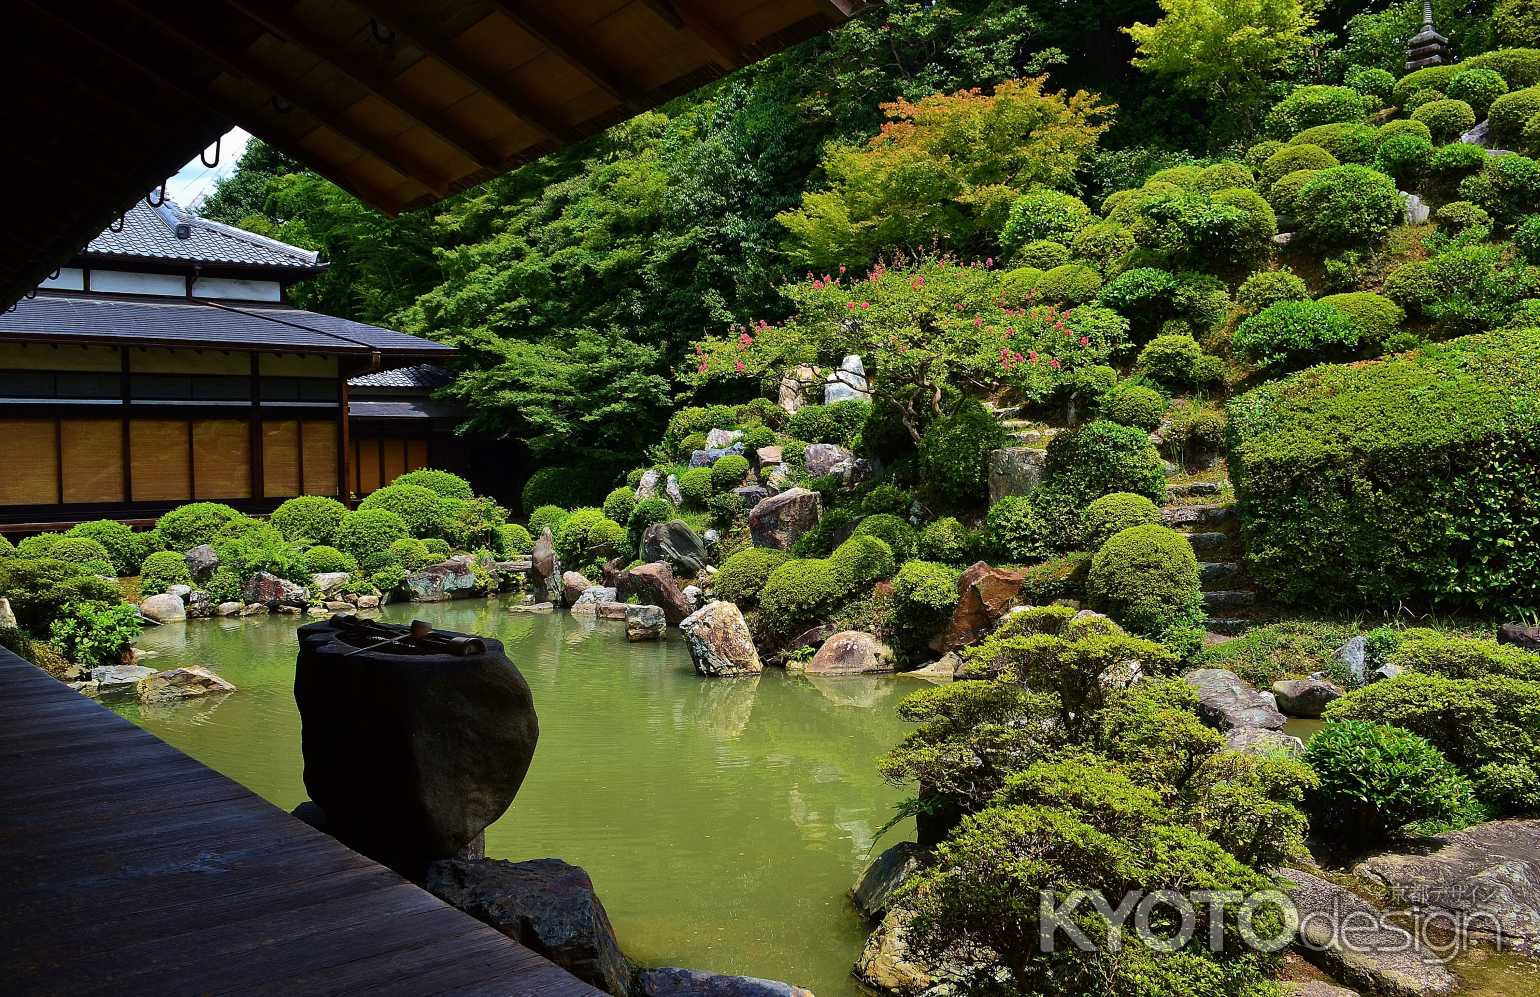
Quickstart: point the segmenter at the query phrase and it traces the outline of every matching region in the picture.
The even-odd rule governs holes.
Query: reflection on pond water
[[[874,763],[907,729],[894,714],[898,698],[919,686],[914,679],[874,677],[809,680],[773,670],[750,680],[703,680],[694,674],[682,641],[628,645],[620,623],[573,617],[508,613],[505,603],[476,601],[444,605],[388,606],[383,617],[393,623],[421,617],[439,627],[501,638],[533,689],[542,738],[528,777],[511,810],[487,831],[488,855],[512,859],[557,856],[589,870],[628,955],[641,963],[680,965],[789,980],[825,996],[858,992],[847,973],[866,933],[844,896],[903,791],[882,783]],[[296,623],[289,617],[176,623],[146,633],[139,646],[160,653],[154,667],[204,663],[240,689],[224,699],[156,706],[120,705],[119,710],[166,740],[288,810],[303,800],[298,716],[292,697]],[[887,834],[882,845],[913,835],[906,824]]]

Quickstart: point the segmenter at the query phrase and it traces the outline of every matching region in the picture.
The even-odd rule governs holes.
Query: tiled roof
[[[384,370],[349,379],[350,388],[419,389],[429,390],[448,384],[453,378],[446,369],[434,364],[419,364],[399,368]]]
[[[404,419],[459,418],[466,413],[459,407],[422,399],[378,400],[349,399],[349,417],[365,419]]]
[[[86,256],[126,257],[313,271],[320,268],[318,254],[231,226],[200,218],[187,212],[170,200],[154,208],[142,198],[123,216],[122,231],[103,230],[87,247]],[[183,226],[187,237],[179,239],[178,230]]]
[[[183,347],[280,350],[284,351],[365,354],[377,350],[386,355],[450,356],[452,348],[407,334],[280,305],[231,307],[184,299],[153,300],[71,296],[42,292],[35,299],[19,301],[14,310],[0,316],[0,337],[46,342],[94,342]]]

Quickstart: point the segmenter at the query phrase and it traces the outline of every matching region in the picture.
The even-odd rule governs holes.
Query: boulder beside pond
[[[155,674],[157,670],[139,665],[111,665],[92,668],[90,672],[90,680],[96,682],[99,694],[108,695],[131,692],[137,688],[139,682]]]
[[[668,563],[659,561],[640,565],[624,572],[617,578],[616,589],[617,597],[624,601],[635,598],[637,602],[658,606],[662,609],[669,625],[679,625],[689,614],[689,607]]]
[[[660,968],[641,971],[637,976],[634,993],[639,997],[815,997],[810,991],[782,982],[750,977],[733,976],[679,968]]]
[[[873,674],[894,671],[894,653],[890,647],[870,634],[859,631],[842,631],[829,636],[812,658],[799,668],[808,675],[827,676]]]
[[[260,572],[247,579],[242,591],[244,601],[248,604],[260,604],[272,609],[286,606],[303,608],[309,604],[309,593],[307,588],[267,572]]]
[[[204,544],[192,548],[182,556],[192,578],[200,582],[207,580],[220,565],[220,558],[210,545]]]
[[[635,605],[626,605],[625,622],[627,641],[634,642],[658,641],[664,638],[666,631],[666,620],[662,609],[657,606],[641,604]]]
[[[960,597],[947,630],[931,643],[935,651],[954,651],[978,640],[992,629],[999,618],[1017,602],[1025,577],[1024,572],[990,565],[980,560],[965,570],[958,581]]]
[[[640,558],[645,562],[666,562],[676,571],[688,577],[696,577],[707,565],[707,551],[701,538],[685,522],[678,520],[650,524],[643,533],[640,546]]]
[[[817,524],[821,513],[821,499],[817,493],[803,488],[792,488],[762,500],[750,511],[749,526],[754,545],[783,550],[790,550],[795,541]]]
[[[140,680],[136,686],[137,695],[143,702],[164,702],[233,692],[237,689],[232,683],[202,667],[190,666],[156,672]]]
[[[441,860],[430,865],[423,885],[441,899],[540,954],[587,983],[615,996],[628,993],[631,973],[604,908],[585,870],[553,858],[516,862],[484,858]]]
[[[1223,669],[1206,668],[1190,671],[1183,679],[1198,692],[1198,714],[1203,721],[1223,732],[1238,728],[1249,727],[1280,731],[1284,724],[1284,717],[1271,701],[1234,673]]]
[[[1344,691],[1325,679],[1304,678],[1276,681],[1271,688],[1278,710],[1286,716],[1309,719],[1320,718],[1329,704],[1342,696]]]
[[[732,602],[714,601],[689,616],[680,624],[696,671],[706,677],[730,677],[760,673],[762,664],[741,611]]]
[[[405,585],[413,602],[440,602],[471,595],[476,592],[479,584],[469,560],[452,558],[408,575]]]
[[[185,604],[180,597],[169,592],[163,592],[147,597],[141,602],[139,607],[141,615],[154,622],[161,623],[184,620],[187,616]]]
[[[894,894],[905,881],[926,866],[927,852],[918,843],[905,841],[895,844],[880,854],[868,865],[851,891],[851,898],[857,910],[868,919],[876,920],[886,914]]]

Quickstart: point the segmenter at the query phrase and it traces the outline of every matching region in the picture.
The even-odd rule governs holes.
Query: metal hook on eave
[[[204,151],[200,151],[199,158],[201,163],[206,167],[211,169],[217,167],[220,160],[222,135],[217,137],[214,145],[213,160],[211,163],[205,155]]]
[[[56,267],[49,276],[48,280],[57,280],[60,276],[62,271],[62,267]]]
[[[157,208],[165,204],[166,198],[166,181],[163,180],[162,184],[158,187],[159,195],[159,199],[155,200],[155,190],[148,194],[145,199],[147,204],[153,208]]]
[[[375,41],[382,45],[392,45],[396,38],[395,31],[381,24],[377,18],[371,17],[369,21],[370,31]]]
[[[125,222],[125,215],[121,212],[115,222],[108,225],[108,230],[113,233],[120,233],[123,231]]]

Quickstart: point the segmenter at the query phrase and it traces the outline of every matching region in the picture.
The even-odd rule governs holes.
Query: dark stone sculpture
[[[294,690],[301,717],[305,786],[322,813],[329,831],[343,843],[417,881],[430,861],[457,856],[509,807],[527,773],[539,736],[530,688],[496,640],[484,639],[485,651],[471,654],[423,653],[406,643],[351,653],[373,642],[330,620],[302,626]]]

